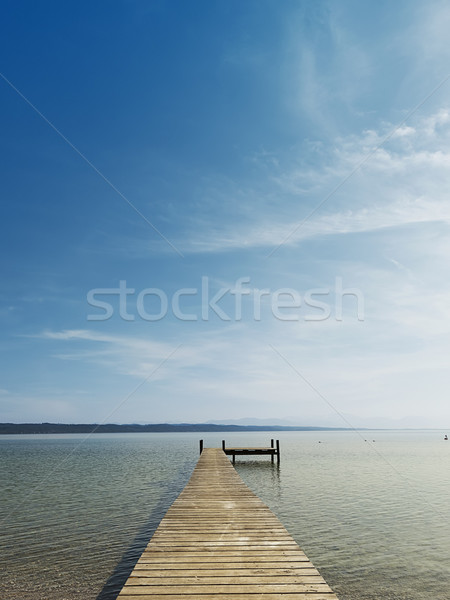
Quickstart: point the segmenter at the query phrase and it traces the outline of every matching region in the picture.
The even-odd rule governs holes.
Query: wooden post
[[[277,464],[281,463],[280,462],[280,447],[279,440],[276,440],[277,459]]]
[[[225,453],[225,440],[222,440],[222,449]]]
[[[271,439],[271,448],[274,448],[274,439]],[[271,457],[271,461],[273,464],[274,460],[274,455],[272,452]]]
[[[271,448],[275,447],[274,446],[274,439],[271,439]]]
[[[236,456],[233,452],[232,459],[232,464],[235,465],[235,456]]]
[[[200,456],[203,450],[203,440],[201,439],[199,443],[200,447]]]

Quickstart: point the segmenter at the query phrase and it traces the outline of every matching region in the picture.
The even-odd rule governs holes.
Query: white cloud
[[[253,179],[244,184],[220,177],[215,183],[213,178],[205,178],[199,187],[197,204],[193,202],[189,218],[185,215],[172,242],[185,254],[206,254],[260,248],[269,251],[283,242],[286,247],[296,246],[307,240],[409,226],[424,223],[449,223],[450,207],[447,196],[448,172],[450,168],[450,111],[446,108],[440,108],[430,115],[411,117],[410,121],[399,126],[386,123],[377,131],[373,129],[363,131],[359,136],[353,135],[337,138],[328,146],[308,141],[287,155],[266,149],[249,157],[251,164],[259,166]],[[134,238],[120,241],[120,253],[129,252],[131,256],[142,257],[159,252],[171,252],[170,247]]]
[[[448,109],[441,109],[431,116],[413,119],[412,125],[403,124],[396,129],[394,125],[385,125],[381,131],[368,130],[357,136],[337,139],[330,151],[316,146],[316,164],[306,163],[302,157],[302,148],[298,152],[298,159],[271,156],[271,164],[267,164],[266,153],[261,159],[264,168],[258,175],[258,187],[234,190],[230,182],[220,195],[228,197],[228,204],[238,207],[239,221],[224,216],[209,222],[203,211],[200,216],[193,215],[184,228],[185,236],[175,240],[175,244],[185,253],[206,253],[255,248],[272,248],[283,242],[288,246],[295,246],[305,240],[322,237],[374,231],[390,227],[401,227],[419,223],[450,222],[450,210],[445,187],[450,166],[450,123]],[[143,254],[150,250],[146,241],[140,247]],[[209,182],[209,194],[215,194]],[[265,176],[265,185],[261,180]]]
[[[399,261],[392,259],[392,271],[368,268],[360,282],[367,300],[366,320],[360,324],[355,318],[338,322],[332,319],[319,323],[247,322],[199,330],[183,323],[177,330],[176,341],[155,342],[138,336],[104,333],[99,330],[74,330],[45,332],[42,337],[52,343],[52,351],[62,352],[68,343],[70,355],[56,354],[57,358],[81,360],[97,367],[106,383],[111,375],[124,375],[141,382],[181,343],[181,347],[157,371],[124,412],[118,412],[114,420],[125,422],[132,420],[161,420],[200,421],[216,418],[258,416],[271,418],[275,408],[278,416],[296,416],[300,422],[312,424],[314,418],[332,419],[334,425],[343,425],[320,396],[283,360],[270,349],[270,343],[331,403],[341,412],[374,419],[384,414],[398,419],[419,413],[427,387],[433,387],[433,397],[427,400],[427,410],[436,412],[442,418],[450,417],[444,401],[448,394],[447,357],[450,351],[448,309],[450,289],[429,290],[404,269],[398,269]],[[358,426],[360,422],[356,416],[351,425]],[[105,383],[106,392],[111,388]]]
[[[402,137],[414,135],[416,132],[414,128],[406,125],[402,125],[395,130],[393,134],[393,138],[398,137]]]

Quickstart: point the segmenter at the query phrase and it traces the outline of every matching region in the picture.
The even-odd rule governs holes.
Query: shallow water
[[[443,442],[443,432],[361,432],[367,441],[354,432],[312,432],[196,434],[121,434],[30,436],[0,436],[1,524],[2,531],[0,596],[1,600],[112,600],[167,509],[187,481],[198,457],[198,439],[203,436],[206,446],[220,446],[222,436],[230,444],[265,445],[274,435],[281,440],[281,467],[262,457],[255,460],[237,459],[236,468],[243,479],[278,516],[342,600],[448,600],[450,584],[450,442]]]

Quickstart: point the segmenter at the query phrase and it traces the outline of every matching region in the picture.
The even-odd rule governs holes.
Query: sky
[[[130,423],[199,422],[253,418],[338,427],[450,427],[450,276],[450,85],[450,3],[409,1],[199,0],[127,0],[111,2],[5,2],[0,28],[0,197],[0,422]]]

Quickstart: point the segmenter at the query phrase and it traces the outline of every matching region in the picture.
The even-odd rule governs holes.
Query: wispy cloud
[[[442,107],[429,114],[416,115],[398,128],[392,123],[382,123],[378,129],[363,130],[359,135],[338,136],[328,143],[307,140],[289,152],[266,149],[255,152],[245,159],[253,167],[253,175],[235,182],[230,178],[206,176],[199,182],[174,236],[174,241],[184,254],[214,254],[230,251],[256,249],[270,250],[283,242],[286,247],[297,246],[306,240],[325,237],[377,231],[383,229],[438,222],[448,224],[450,212],[446,191],[450,158],[450,109]],[[102,240],[101,251],[139,258],[159,255],[167,249],[153,241],[136,236],[128,238],[119,234],[112,241]],[[328,197],[318,211],[304,222],[305,217]],[[391,133],[390,139],[383,145],[383,140]]]
[[[323,207],[316,215],[308,220],[285,241],[288,246],[297,245],[305,240],[317,237],[375,231],[384,228],[405,226],[419,223],[450,222],[450,210],[444,185],[450,165],[450,118],[448,109],[442,109],[432,115],[415,120],[414,124],[401,126],[387,145],[379,148],[361,168]],[[225,220],[220,224],[210,222],[203,216],[196,221],[193,217],[188,236],[178,241],[184,251],[193,253],[218,252],[230,250],[269,247],[279,244],[302,220],[314,204],[319,202],[363,160],[365,156],[380,144],[392,125],[385,125],[381,131],[365,131],[359,136],[337,139],[333,148],[322,152],[321,161],[314,166],[302,163],[301,154],[297,166],[291,156],[288,161],[278,158],[276,168],[269,167],[264,157],[266,182],[265,195],[258,184],[258,192],[250,188],[245,192],[239,191],[239,196],[246,195],[247,212],[238,223]],[[273,199],[278,196],[284,207],[280,211]]]
[[[118,420],[129,421],[134,409],[139,417],[165,420],[176,414],[178,420],[226,418],[228,413],[241,417],[252,415],[273,416],[273,403],[276,398],[278,415],[282,416],[295,415],[302,422],[309,422],[310,417],[330,418],[330,411],[295,377],[274,359],[270,344],[276,345],[329,400],[345,413],[351,413],[357,404],[359,417],[375,417],[387,412],[395,419],[414,413],[414,409],[427,387],[434,381],[433,398],[428,398],[428,407],[442,415],[449,413],[444,402],[449,345],[448,336],[438,329],[439,317],[437,310],[443,315],[450,297],[449,293],[439,298],[423,298],[417,303],[410,294],[415,289],[411,286],[401,292],[397,288],[383,298],[387,306],[380,306],[367,322],[342,325],[332,320],[309,327],[304,325],[278,324],[260,330],[248,324],[229,330],[188,333],[178,332],[184,343],[177,352],[152,380],[150,405],[148,405],[149,391],[144,389],[136,398],[137,408],[128,407],[128,412],[117,416]],[[56,331],[43,334],[43,339],[59,345],[70,344],[71,360],[85,361],[99,369],[105,393],[113,394],[113,389],[106,383],[111,375],[120,373],[137,380],[148,375],[161,348],[141,338],[121,335],[104,335],[98,331],[68,332]],[[104,352],[99,356],[88,346],[104,344]],[[86,348],[73,347],[84,340],[89,344]],[[55,353],[55,359],[65,359],[64,354]],[[425,333],[428,343],[418,342]],[[94,406],[102,403],[99,397]]]

